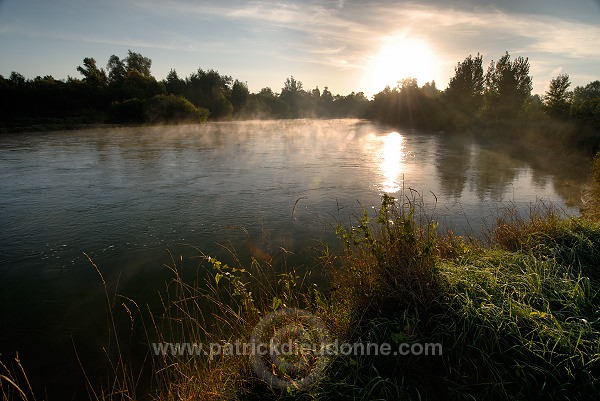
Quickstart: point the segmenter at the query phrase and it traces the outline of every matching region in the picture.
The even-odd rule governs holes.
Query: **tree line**
[[[322,92],[318,87],[310,91],[304,90],[302,83],[293,77],[287,78],[279,94],[267,87],[256,93],[250,93],[247,84],[211,69],[206,71],[201,68],[182,79],[173,68],[164,80],[158,81],[151,73],[152,60],[129,50],[127,56],[122,59],[115,55],[110,56],[105,68],[100,67],[94,58],[84,58],[82,65],[76,67],[82,78],[69,77],[65,80],[58,80],[49,75],[28,80],[18,72],[12,72],[8,78],[0,77],[0,92],[6,103],[0,112],[4,122],[42,122],[50,119],[69,119],[83,123],[145,123],[202,122],[208,119],[215,120],[261,118],[340,117],[360,116],[364,113],[369,102],[363,93],[352,93],[346,96],[334,95],[325,87]]]
[[[455,73],[445,91],[438,90],[434,81],[419,87],[415,78],[402,79],[394,88],[387,87],[375,95],[367,112],[366,117],[389,125],[450,131],[477,130],[480,136],[490,133],[496,136],[502,131],[501,137],[537,136],[587,148],[592,153],[600,149],[600,81],[596,80],[584,86],[578,86],[570,91],[571,83],[568,74],[561,74],[551,80],[548,90],[541,96],[532,94],[532,79],[528,58],[518,57],[511,61],[511,55],[507,52],[496,61],[492,60],[485,71],[481,54],[474,57],[470,55],[455,66]]]
[[[492,60],[485,73],[480,53],[475,57],[469,56],[455,67],[455,73],[444,92],[437,89],[434,81],[419,87],[415,79],[409,78],[399,81],[395,88],[388,87],[374,96],[371,117],[386,123],[418,127],[447,128],[462,128],[477,122],[501,123],[508,121],[519,121],[538,112],[542,112],[549,116],[563,120],[576,120],[583,124],[589,124],[598,129],[600,120],[600,81],[596,80],[585,86],[579,86],[569,92],[570,80],[568,74],[562,74],[552,79],[549,88],[543,96],[532,95],[532,78],[529,74],[530,65],[528,58],[518,57],[511,61],[511,55],[507,52],[496,62]]]
[[[569,123],[592,139],[597,147],[600,128],[600,80],[570,90],[571,83],[568,75],[562,74],[552,79],[544,96],[532,95],[532,79],[528,58],[519,57],[512,59],[508,51],[484,70],[482,55],[469,56],[456,65],[454,74],[446,90],[439,90],[434,81],[419,86],[415,78],[404,78],[394,87],[386,87],[370,100],[361,92],[344,96],[332,94],[327,87],[305,90],[301,81],[291,77],[287,78],[278,94],[268,87],[251,94],[246,83],[215,71],[199,69],[182,79],[173,68],[164,80],[158,81],[151,73],[152,60],[138,53],[129,51],[125,57],[110,56],[105,68],[99,66],[94,58],[86,57],[77,69],[82,77],[56,81],[51,75],[28,79],[14,71],[7,79],[0,75],[0,92],[6,103],[0,112],[4,123],[16,125],[64,119],[84,123],[148,123],[199,122],[213,120],[264,118],[337,117],[360,117],[395,126],[441,130],[461,130],[472,126],[518,124],[532,120]]]

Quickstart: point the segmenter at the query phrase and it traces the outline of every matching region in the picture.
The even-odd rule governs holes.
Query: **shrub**
[[[208,109],[196,107],[184,97],[171,95],[157,95],[146,101],[144,109],[144,121],[153,124],[164,123],[203,122],[207,120],[209,113]]]
[[[109,121],[115,123],[142,123],[144,120],[144,102],[138,98],[134,98],[118,102],[113,102],[109,109]]]

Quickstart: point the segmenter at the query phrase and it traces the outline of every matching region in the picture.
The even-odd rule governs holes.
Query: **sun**
[[[395,87],[398,81],[409,77],[417,79],[419,86],[434,79],[434,75],[438,61],[427,42],[423,40],[404,36],[394,36],[392,37],[385,37],[381,46],[378,52],[370,58],[366,71],[365,83],[372,93],[377,93],[384,89],[386,86]]]

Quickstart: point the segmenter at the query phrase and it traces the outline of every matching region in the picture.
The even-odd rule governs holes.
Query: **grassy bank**
[[[290,266],[281,274],[281,267],[255,261],[246,267],[237,261],[227,264],[203,255],[199,264],[174,258],[170,267],[174,276],[163,295],[163,311],[150,311],[127,298],[107,296],[112,339],[119,338],[108,351],[112,368],[109,382],[99,389],[90,379],[90,398],[100,400],[155,399],[159,400],[234,399],[241,400],[282,399],[306,400],[343,399],[367,400],[382,399],[435,400],[491,399],[498,400],[560,399],[595,400],[600,389],[600,225],[594,221],[599,199],[597,181],[590,191],[585,218],[567,218],[548,208],[533,209],[526,219],[508,209],[483,240],[440,233],[434,220],[429,219],[416,199],[384,197],[376,215],[365,211],[353,224],[336,228],[344,251],[333,254],[324,247],[319,262],[331,277],[327,289],[310,283]],[[147,344],[184,342],[225,344],[250,341],[254,328],[273,311],[292,307],[305,309],[323,321],[332,339],[347,343],[406,344],[440,344],[444,352],[436,355],[375,355],[332,353],[325,369],[312,386],[304,388],[273,389],[258,378],[247,355],[192,355],[168,352],[161,356],[149,355],[143,367],[136,366],[129,358],[132,330],[143,330]],[[33,399],[18,363],[12,373],[0,377],[2,399]],[[292,374],[273,365],[272,372],[286,379]],[[596,159],[596,179],[600,182],[600,162]]]
[[[345,250],[337,256],[324,252],[322,262],[331,276],[331,286],[326,292],[304,283],[293,271],[276,276],[269,266],[255,264],[244,269],[231,267],[209,258],[215,272],[206,285],[187,285],[181,276],[180,265],[173,264],[174,280],[170,299],[165,299],[165,312],[156,320],[152,333],[159,333],[159,341],[217,342],[222,344],[248,340],[252,330],[266,314],[282,307],[300,307],[321,318],[333,337],[341,342],[391,344],[437,343],[443,345],[442,355],[333,355],[320,379],[309,389],[283,391],[271,389],[255,376],[247,356],[221,355],[214,358],[167,355],[153,360],[154,390],[151,397],[162,400],[181,399],[424,399],[435,400],[458,399],[594,399],[600,388],[600,301],[597,294],[600,287],[600,226],[588,220],[561,217],[550,210],[537,210],[526,221],[510,213],[500,219],[485,243],[462,237],[439,236],[434,222],[424,217],[415,203],[384,197],[377,216],[362,215],[353,227],[337,228]]]

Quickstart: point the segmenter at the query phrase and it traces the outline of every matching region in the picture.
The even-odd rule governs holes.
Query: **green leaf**
[[[272,301],[272,305],[271,306],[272,310],[276,310],[280,308],[283,303],[283,301],[279,298],[278,297],[274,297]]]
[[[403,332],[399,332],[397,333],[393,333],[391,336],[392,341],[397,344],[400,344],[406,342],[407,338],[407,337]]]

